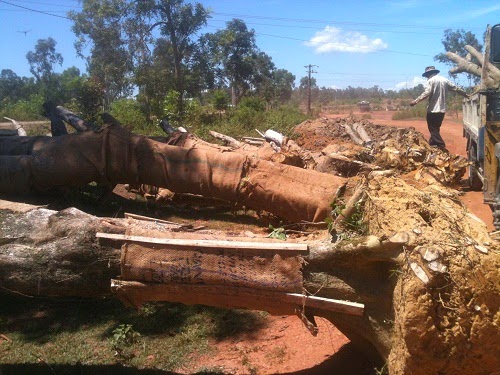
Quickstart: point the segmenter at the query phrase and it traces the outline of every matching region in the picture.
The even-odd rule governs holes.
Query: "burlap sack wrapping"
[[[291,292],[302,292],[302,277],[301,270],[302,260],[299,256],[285,257],[265,251],[261,251],[257,253],[253,250],[249,252],[233,249],[200,249],[194,250],[190,247],[130,243],[122,245],[121,274],[122,280],[162,283],[196,284],[238,286],[269,290]]]
[[[273,208],[273,213],[281,217],[285,217],[289,220],[298,222],[307,218],[312,221],[321,221],[330,215],[334,192],[337,187],[342,185],[345,179],[332,175],[285,165],[277,164],[261,160],[254,160],[241,186],[242,195],[242,203],[256,209]]]
[[[4,168],[0,167],[12,187],[0,184],[0,191],[25,191],[29,189],[44,190],[60,186],[82,186],[93,181],[111,185],[121,183],[138,183],[167,188],[173,192],[197,194],[209,198],[217,198],[240,203],[252,209],[268,211],[288,221],[319,221],[328,216],[334,191],[346,181],[336,176],[284,165],[280,165],[231,152],[191,149],[167,145],[133,134],[122,126],[110,125],[99,130],[66,135],[54,138],[46,137],[33,141],[31,151],[20,144],[18,152],[28,152],[26,157],[11,159]],[[23,170],[28,171],[23,179],[18,173]],[[14,144],[7,148],[16,148]]]
[[[237,200],[237,194],[238,186],[242,176],[245,157],[232,153],[223,153],[215,151],[196,149],[189,149],[143,140],[137,150],[137,159],[139,163],[139,169],[141,182],[157,186],[166,187],[170,190],[179,193],[188,193],[197,194],[209,197],[231,200]],[[157,168],[148,167],[153,165]]]

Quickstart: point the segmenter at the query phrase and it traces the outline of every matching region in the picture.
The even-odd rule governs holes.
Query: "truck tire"
[[[476,159],[474,153],[474,148],[470,147],[468,151],[468,160],[473,163],[473,164],[468,167],[468,176],[469,188],[473,191],[481,191],[483,188],[483,183],[480,177],[479,178],[478,172],[476,166],[475,167]]]

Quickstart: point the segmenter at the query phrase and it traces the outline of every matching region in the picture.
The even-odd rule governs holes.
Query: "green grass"
[[[296,125],[306,120],[308,116],[302,113],[298,107],[292,106],[282,106],[276,109],[262,111],[247,107],[243,107],[230,111],[222,116],[210,115],[206,113],[202,115],[200,114],[190,119],[187,124],[189,130],[199,137],[210,142],[215,142],[215,139],[208,133],[211,130],[237,138],[245,136],[256,137],[260,137],[255,129],[265,132],[268,128],[281,133],[286,136],[291,136]]]
[[[119,302],[113,299],[90,300],[86,299],[43,299],[3,296],[0,308],[0,332],[10,340],[0,339],[0,365],[14,365],[23,366],[43,364],[47,368],[57,366],[129,366],[139,369],[154,369],[171,371],[180,368],[188,363],[191,358],[211,351],[209,339],[220,340],[235,334],[254,331],[264,324],[264,315],[260,313],[240,310],[228,310],[197,306],[187,306],[169,303],[151,303],[138,310],[126,308]],[[119,335],[126,332],[133,333],[134,339],[121,341]]]
[[[402,111],[395,112],[392,117],[393,120],[401,120],[413,118],[425,118],[426,116],[426,104],[419,104],[417,105],[409,108]]]

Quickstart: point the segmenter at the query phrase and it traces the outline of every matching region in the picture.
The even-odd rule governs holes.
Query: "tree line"
[[[242,19],[233,19],[227,22],[225,27],[212,33],[201,33],[211,16],[211,10],[198,3],[186,3],[182,0],[147,0],[135,1],[113,0],[83,0],[81,12],[68,12],[68,16],[73,22],[72,30],[76,37],[75,47],[78,55],[86,61],[87,71],[82,73],[75,66],[55,74],[55,68],[63,64],[63,57],[56,49],[57,42],[52,38],[40,39],[26,57],[33,77],[20,77],[10,69],[0,70],[0,111],[4,112],[15,107],[35,117],[40,104],[47,100],[68,106],[91,118],[99,111],[108,110],[118,101],[135,96],[135,102],[147,121],[166,114],[182,117],[186,110],[186,104],[193,100],[211,103],[220,113],[230,106],[237,106],[244,97],[258,98],[268,109],[293,101],[296,105],[306,98],[309,81],[306,76],[300,80],[299,87],[295,86],[296,77],[287,70],[276,67],[270,56],[258,48],[254,30],[248,28]],[[312,98],[316,105],[338,100],[375,100],[383,98],[411,98],[423,91],[423,85],[398,91],[384,90],[375,85],[371,88],[350,87],[338,89],[317,86],[313,77],[310,81]],[[468,44],[479,45],[474,36],[462,30],[446,30],[443,45],[446,50],[459,50],[460,45]],[[445,61],[441,53],[435,60]]]

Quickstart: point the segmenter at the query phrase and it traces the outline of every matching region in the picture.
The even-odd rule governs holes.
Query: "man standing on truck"
[[[440,71],[433,66],[427,66],[422,76],[427,78],[427,83],[424,92],[417,98],[410,103],[410,107],[425,99],[429,98],[426,118],[428,127],[430,134],[429,144],[439,148],[442,150],[447,151],[445,147],[445,143],[440,134],[440,130],[446,111],[446,102],[448,90],[449,89],[456,92],[465,97],[467,97],[466,92],[441,75],[437,75]]]

